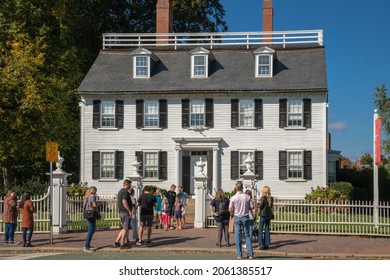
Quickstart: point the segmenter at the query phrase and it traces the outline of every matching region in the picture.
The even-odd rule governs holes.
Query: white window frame
[[[239,175],[241,175],[245,173],[246,171],[247,170],[245,161],[248,157],[248,155],[251,155],[251,157],[254,161],[255,156],[255,152],[252,150],[239,150],[239,167],[238,165],[239,171]],[[252,167],[252,172],[253,170],[253,165]]]
[[[116,104],[114,100],[102,100],[101,103],[100,125],[101,128],[115,128]]]
[[[288,150],[287,153],[287,179],[304,179],[304,151],[302,150]]]
[[[159,152],[157,151],[143,151],[143,162],[144,160],[143,167],[144,179],[148,180],[153,179],[159,179]],[[153,156],[153,158],[149,158],[148,156]],[[149,175],[152,174],[151,176]]]
[[[147,128],[154,128],[159,127],[159,104],[158,100],[145,100],[144,103],[144,127]],[[150,124],[150,122],[153,122],[153,124]]]
[[[289,99],[287,102],[287,127],[303,127],[304,123],[304,116],[303,107],[304,105],[303,100],[299,99]]]
[[[191,56],[191,63],[192,67],[191,70],[191,74],[193,78],[203,78],[208,77],[208,56],[206,55],[200,54],[196,54]],[[201,64],[197,64],[197,58],[203,58],[203,63]],[[199,74],[196,68],[203,69],[203,73]]]
[[[258,49],[254,51],[256,64],[255,67],[255,77],[258,78],[268,78],[273,77],[273,72],[274,56],[275,50],[266,46],[263,46]],[[260,59],[264,57],[268,57],[268,61],[267,63],[263,63]],[[261,73],[260,69],[263,68],[268,69],[267,73]]]
[[[205,127],[205,109],[206,103],[205,105],[205,100],[191,100],[190,103],[190,115],[189,113],[190,119],[190,127]],[[197,117],[198,115],[199,117],[199,118]]]
[[[115,179],[115,151],[110,151],[106,150],[104,151],[100,151],[100,168],[99,166],[100,174],[100,179]]]
[[[136,78],[150,78],[150,56],[148,55],[135,55],[133,58],[133,77]],[[138,74],[138,69],[144,69],[146,73],[144,74]],[[138,64],[139,60],[138,62],[139,59],[145,59],[147,60],[142,62],[145,62],[141,65]]]
[[[239,127],[254,127],[255,117],[254,100],[247,100],[243,99],[245,100],[239,100]]]

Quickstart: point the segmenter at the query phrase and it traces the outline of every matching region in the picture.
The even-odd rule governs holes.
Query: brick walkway
[[[345,236],[306,235],[288,234],[271,234],[271,239],[272,243],[269,250],[265,251],[259,250],[255,243],[255,255],[260,256],[289,256],[317,258],[379,258],[390,259],[390,238]],[[216,247],[216,240],[217,232],[216,228],[198,229],[194,229],[192,225],[189,225],[181,231],[175,230],[171,230],[167,231],[159,229],[153,229],[152,238],[152,243],[148,245],[135,246],[134,242],[130,242],[131,248],[127,251],[149,251],[160,252],[164,251],[181,252],[197,252],[224,253],[235,254],[234,239],[233,233],[230,238],[231,247]],[[53,235],[53,244],[50,243],[50,235],[34,233],[32,242],[35,247],[29,248],[24,248],[20,245],[15,246],[3,245],[4,235],[1,236],[0,250],[2,253],[11,252],[31,251],[40,252],[82,252],[86,235],[86,232],[69,232],[59,235]],[[111,247],[117,236],[119,229],[115,230],[100,230],[96,232],[91,243],[97,250],[106,251],[119,251],[121,250]],[[21,235],[16,233],[15,241],[21,241]]]

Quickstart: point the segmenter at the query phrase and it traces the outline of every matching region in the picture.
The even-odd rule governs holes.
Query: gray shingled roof
[[[205,91],[264,91],[305,90],[327,90],[327,83],[325,53],[325,49],[321,47],[314,48],[300,48],[275,50],[274,73],[273,78],[255,78],[255,58],[252,50],[210,50],[216,60],[211,62],[208,78],[191,78],[191,61],[189,51],[185,50],[152,50],[159,59],[154,68],[151,78],[147,79],[133,79],[133,72],[131,51],[115,50],[101,51],[97,58],[78,89],[78,93],[89,92],[103,93],[116,92],[140,92]]]

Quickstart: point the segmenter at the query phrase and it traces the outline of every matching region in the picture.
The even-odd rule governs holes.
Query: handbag
[[[249,220],[251,220],[251,221],[255,219],[255,214],[254,216],[253,210],[249,210]]]
[[[101,219],[101,215],[100,212],[95,209],[91,210],[86,210],[86,206],[87,202],[86,204],[85,202],[83,212],[83,216],[85,219],[92,218],[97,218],[95,219],[99,220]]]
[[[230,216],[229,221],[228,232],[230,233],[234,233],[234,217],[232,216]]]

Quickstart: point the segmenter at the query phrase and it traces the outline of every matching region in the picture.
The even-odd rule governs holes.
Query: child
[[[30,199],[30,193],[26,192],[23,193],[21,200],[18,205],[18,209],[22,212],[22,231],[23,243],[23,247],[32,247],[31,242],[32,235],[33,233],[34,221],[33,214],[35,211],[35,209]],[[28,236],[27,235],[27,230],[29,231]]]
[[[180,197],[176,196],[174,207],[175,216],[176,220],[176,230],[181,230],[182,224],[182,215],[184,208],[182,203]]]
[[[162,203],[162,198],[161,189],[157,188],[157,189],[154,195],[155,195],[157,201],[157,205],[154,208],[156,225],[155,227],[156,229],[160,228],[161,229],[163,228],[162,221],[161,213]]]
[[[170,213],[170,207],[167,198],[164,197],[162,201],[162,220],[164,227],[165,230],[168,230],[169,221]]]

